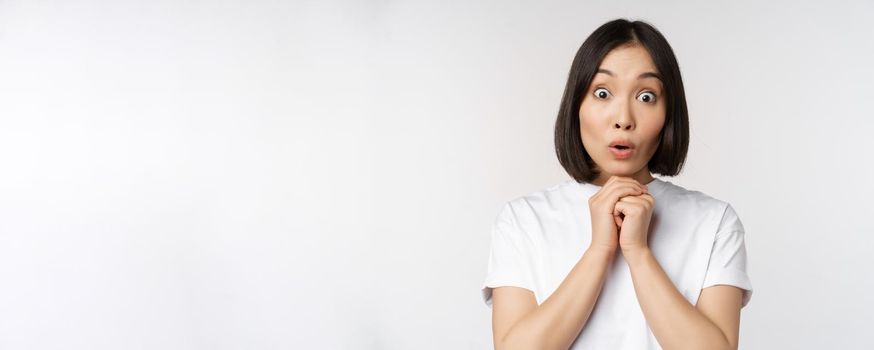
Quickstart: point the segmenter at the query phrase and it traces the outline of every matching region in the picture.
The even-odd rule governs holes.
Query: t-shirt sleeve
[[[520,228],[509,203],[506,203],[494,222],[491,229],[491,244],[486,277],[481,289],[483,300],[488,307],[492,308],[492,288],[503,286],[512,286],[519,287],[534,291],[533,287],[532,268],[530,262],[530,243]]]
[[[702,288],[718,285],[731,285],[743,289],[742,307],[747,305],[752,296],[753,288],[747,272],[747,254],[744,237],[745,233],[743,225],[732,206],[728,204],[725,210],[713,243],[709,262]]]

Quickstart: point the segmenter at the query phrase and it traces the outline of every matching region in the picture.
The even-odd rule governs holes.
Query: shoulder
[[[545,212],[559,210],[580,198],[573,192],[577,189],[575,180],[568,180],[512,198],[504,203],[502,210],[517,212],[531,211],[532,212]]]
[[[682,186],[665,181],[665,189],[662,194],[661,198],[657,198],[657,203],[662,202],[663,207],[673,213],[687,213],[699,217],[714,220],[719,223],[719,227],[732,226],[740,225],[740,220],[732,205],[727,201],[699,190],[688,189]]]
[[[664,181],[665,187],[661,197],[662,201],[671,206],[682,205],[704,210],[715,211],[722,212],[731,205],[726,201],[704,192],[687,188],[673,183],[669,181]]]
[[[574,206],[587,200],[579,191],[578,184],[573,180],[566,180],[507,200],[502,205],[497,218],[497,222],[518,227],[546,219],[556,219],[569,212]]]

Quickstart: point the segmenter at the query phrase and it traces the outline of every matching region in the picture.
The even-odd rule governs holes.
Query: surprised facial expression
[[[626,45],[615,48],[606,55],[583,98],[579,112],[580,130],[584,147],[603,175],[633,176],[648,170],[647,164],[657,149],[661,130],[665,122],[666,106],[661,78],[647,50],[639,45]]]

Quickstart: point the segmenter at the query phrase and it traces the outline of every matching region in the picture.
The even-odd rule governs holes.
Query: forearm
[[[623,251],[623,255],[628,262],[634,286],[638,300],[645,317],[657,340],[664,349],[729,349],[729,342],[720,329],[683,297],[673,284],[648,247],[630,252]]]
[[[588,249],[555,291],[540,305],[533,311],[521,319],[509,330],[502,343],[504,349],[567,349],[578,335],[587,321],[601,290],[608,269],[614,258],[615,250]]]

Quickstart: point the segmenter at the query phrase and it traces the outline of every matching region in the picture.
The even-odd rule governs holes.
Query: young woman
[[[654,177],[652,173],[673,177],[681,171],[687,152],[689,135],[687,107],[679,67],[670,45],[658,30],[644,22],[619,19],[603,24],[584,41],[573,62],[555,126],[555,145],[559,161],[573,179],[507,202],[494,222],[487,276],[481,294],[491,308],[494,344],[499,349],[737,349],[740,311],[749,301],[753,290],[747,274],[743,225],[731,204]]]

